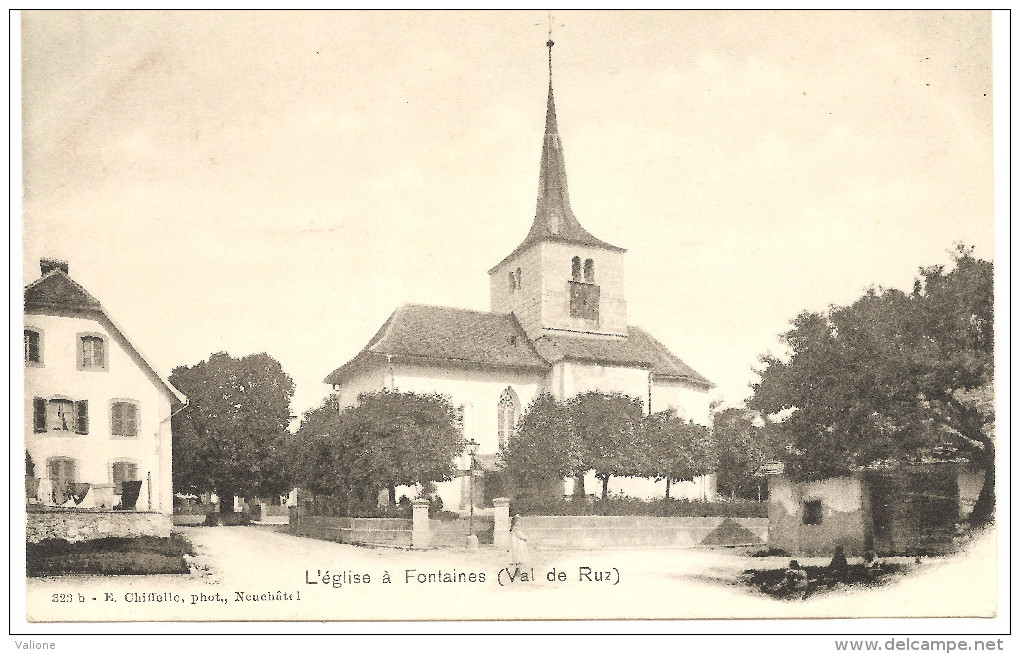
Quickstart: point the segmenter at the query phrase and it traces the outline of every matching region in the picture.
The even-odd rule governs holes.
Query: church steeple
[[[550,39],[546,44],[549,51],[549,76],[546,117],[539,173],[539,182],[535,216],[530,230],[524,240],[503,262],[540,241],[561,241],[621,252],[625,250],[596,238],[583,227],[574,215],[570,206],[563,149],[558,129],[552,79],[552,49],[554,42]]]
[[[490,270],[490,305],[493,312],[514,314],[530,339],[537,339],[545,335],[560,333],[621,337],[627,337],[626,307],[623,284],[623,249],[596,238],[579,223],[570,206],[564,155],[558,128],[552,77],[552,38],[545,44],[549,50],[549,75],[546,116],[539,171],[539,181],[535,215],[529,233],[516,249]]]
[[[539,228],[551,235],[558,235],[567,223],[573,223],[571,227],[581,228],[570,208],[565,166],[562,144],[558,133],[552,79],[552,61],[551,54],[554,43],[551,39],[546,43],[549,50],[549,77],[547,109],[539,176],[539,185],[535,221],[532,232]]]

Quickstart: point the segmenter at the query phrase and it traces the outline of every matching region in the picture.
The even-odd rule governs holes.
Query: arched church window
[[[579,256],[575,256],[572,260],[572,268],[571,266],[572,279],[575,281],[581,281],[581,260]]]
[[[584,281],[586,282],[593,283],[595,280],[595,268],[593,259],[590,258],[585,260],[584,265]]]
[[[504,390],[499,400],[498,407],[498,441],[500,448],[505,447],[510,436],[516,428],[519,410],[519,402],[516,393],[509,387]]]

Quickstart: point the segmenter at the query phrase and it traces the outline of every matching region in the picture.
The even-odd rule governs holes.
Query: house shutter
[[[114,403],[112,406],[112,423],[111,428],[112,434],[116,436],[123,435],[123,428],[122,407],[122,403]]]
[[[124,407],[124,423],[126,430],[126,434],[133,437],[138,435],[137,414],[137,406],[133,404],[125,404]]]
[[[34,432],[37,433],[45,432],[47,427],[46,421],[47,404],[45,398],[33,398],[33,424]]]
[[[74,405],[75,429],[76,433],[81,434],[88,434],[88,401],[86,400],[76,401]]]

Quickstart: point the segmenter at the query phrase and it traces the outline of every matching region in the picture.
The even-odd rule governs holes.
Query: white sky
[[[418,302],[487,310],[489,269],[520,243],[534,216],[546,91],[546,14],[538,13],[27,13],[22,16],[24,283],[37,279],[39,256],[67,258],[74,278],[95,294],[162,373],[224,350],[236,356],[264,350],[278,359],[296,382],[295,414],[316,404],[330,390],[320,380],[355,355],[399,303]],[[984,259],[993,255],[991,20],[985,13],[925,12],[563,13],[555,15],[554,84],[574,214],[593,235],[625,248],[629,323],[642,326],[717,385],[712,395],[735,405],[748,394],[752,367],[799,311],[852,301],[870,284],[908,288],[919,266],[947,261],[953,242],[973,244]]]

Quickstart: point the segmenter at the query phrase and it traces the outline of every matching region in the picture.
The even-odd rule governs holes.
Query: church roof
[[[399,360],[454,366],[475,366],[517,369],[546,370],[550,367],[537,353],[513,314],[500,314],[437,306],[406,304],[394,311],[382,327],[356,357],[328,375],[324,381],[329,384],[339,384],[345,378],[373,360],[392,358]]]
[[[540,165],[538,194],[535,217],[530,230],[522,243],[509,255],[489,271],[491,273],[504,262],[536,243],[544,241],[557,241],[601,248],[621,252],[625,250],[596,238],[584,228],[573,214],[570,206],[563,150],[558,130],[550,68],[550,81],[548,91],[546,123]]]
[[[357,356],[328,375],[324,381],[329,384],[340,384],[353,373],[386,358],[442,366],[461,366],[548,371],[555,362],[566,360],[647,369],[657,378],[677,380],[708,388],[714,385],[673,354],[662,344],[640,328],[630,326],[628,338],[606,338],[575,336],[543,336],[533,342],[529,339],[513,315],[425,305],[403,305],[395,311]]]
[[[24,314],[49,315],[68,315],[94,318],[105,324],[111,333],[119,338],[125,348],[136,356],[142,366],[173,398],[182,403],[187,402],[187,398],[163,377],[130,341],[119,326],[105,310],[99,301],[68,275],[66,262],[60,262],[64,267],[48,268],[46,263],[50,260],[44,260],[45,274],[39,279],[26,286],[24,292]]]
[[[664,345],[640,328],[629,325],[627,338],[597,338],[584,336],[544,335],[534,341],[535,346],[541,356],[550,363],[567,360],[596,363],[606,365],[629,366],[648,369],[655,378],[677,380],[708,388],[715,385],[674,354]]]

